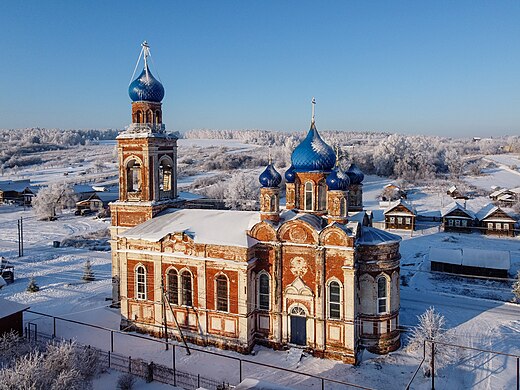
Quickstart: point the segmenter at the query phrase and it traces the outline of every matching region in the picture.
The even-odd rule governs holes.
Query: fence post
[[[56,338],[56,317],[53,316],[53,333],[52,337],[53,339]]]
[[[108,353],[108,367],[111,368],[111,354],[109,350]]]
[[[174,378],[174,386],[176,386],[176,350],[175,345],[174,343],[172,350],[172,362]]]
[[[321,381],[321,390],[324,390],[324,379],[322,376]]]
[[[516,363],[516,371],[517,375],[516,376],[517,390],[520,390],[520,358],[518,357],[517,356]]]
[[[111,352],[114,352],[114,335],[112,329],[111,332]]]
[[[432,340],[432,347],[431,366],[431,372],[432,382],[431,380],[432,390],[436,389],[435,388],[435,344]]]
[[[243,382],[242,381],[242,359],[239,359],[239,383]]]
[[[153,361],[147,365],[147,371],[146,382],[149,383],[153,381],[153,377],[154,365]]]
[[[128,372],[131,373],[132,372],[131,369],[131,362],[132,360],[130,355],[129,358],[129,367],[127,368],[129,368]]]
[[[197,374],[197,388],[200,388],[200,374]]]

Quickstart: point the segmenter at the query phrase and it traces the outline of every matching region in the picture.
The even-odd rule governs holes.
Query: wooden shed
[[[488,277],[507,278],[511,263],[510,258],[510,252],[497,250],[488,250],[469,248],[447,249],[449,248],[430,248],[429,257],[432,271],[444,272],[465,275],[471,275]]]
[[[17,303],[6,299],[0,298],[0,335],[1,335],[7,332],[14,331],[18,333],[19,335],[23,335],[23,312],[29,308],[29,306]]]

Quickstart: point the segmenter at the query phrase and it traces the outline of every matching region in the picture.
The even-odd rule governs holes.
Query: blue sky
[[[76,128],[121,128],[130,122],[130,104],[127,89],[143,39],[150,43],[155,67],[151,71],[164,83],[166,94],[163,103],[164,121],[169,129],[182,131],[194,128],[235,129],[306,130],[309,124],[312,95],[317,99],[316,115],[318,129],[387,131],[403,133],[458,136],[520,134],[520,1],[510,1],[163,1],[28,1],[3,1],[0,16],[0,68],[2,91],[0,95],[0,128],[41,127]]]

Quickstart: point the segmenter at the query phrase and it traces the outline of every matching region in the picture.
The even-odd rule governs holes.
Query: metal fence
[[[178,370],[182,361],[179,356],[188,349],[183,345],[177,344],[156,338],[139,334],[126,332],[34,311],[27,309],[24,319],[28,333],[28,337],[41,337],[45,334],[47,338],[73,339],[80,343],[103,351],[107,350],[110,357],[110,364],[115,369],[119,367],[130,367],[130,361],[135,361],[126,352],[131,351],[134,356],[142,351],[141,347],[146,346],[149,350],[151,345],[156,348],[153,352],[154,368],[161,365],[157,379],[170,375],[164,370],[172,370],[173,384],[190,390],[195,383],[211,389],[218,388],[223,384],[230,385],[235,385],[241,382],[245,377],[267,380],[271,382],[290,387],[318,389],[363,389],[370,390],[370,387],[324,377],[229,355],[192,346],[188,347],[194,362],[185,364],[184,370]],[[197,370],[202,371],[201,367],[196,365],[199,360],[198,354],[210,356],[215,366],[224,361],[233,361],[232,370],[221,370],[222,377],[210,379],[199,374]],[[185,369],[189,367],[189,372]]]
[[[93,351],[97,354],[100,368],[105,369],[113,369],[120,372],[129,373],[142,378],[148,382],[155,381],[189,390],[194,390],[201,387],[201,386],[209,390],[223,390],[235,387],[228,383],[203,376],[186,372],[176,369],[175,365],[171,368],[160,364],[129,356],[125,356],[109,351],[105,351],[95,347],[77,344],[77,348],[87,348]],[[27,323],[25,330],[26,339],[30,342],[43,346],[50,342],[63,341],[73,341],[59,338],[40,332],[36,324],[32,323]]]

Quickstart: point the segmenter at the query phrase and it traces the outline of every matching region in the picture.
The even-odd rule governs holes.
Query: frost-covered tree
[[[87,260],[84,267],[83,271],[82,280],[86,281],[87,282],[94,281],[95,279],[94,273],[92,269],[92,266],[90,260]]]
[[[226,205],[234,209],[243,210],[254,210],[257,206],[257,201],[259,194],[259,187],[257,175],[250,173],[240,172],[233,175],[228,182],[225,193]]]
[[[446,322],[444,316],[435,311],[434,307],[429,307],[422,315],[418,316],[419,324],[413,328],[409,341],[408,350],[412,352],[425,352],[425,361],[423,365],[423,372],[428,378],[432,373],[432,342],[440,342],[447,343],[451,341],[451,337],[445,327]],[[436,344],[435,351],[435,372],[453,361],[454,357],[454,353],[452,349],[446,345]]]
[[[117,382],[117,389],[120,390],[132,390],[134,387],[136,380],[134,376],[132,374],[128,373],[123,373],[125,374],[120,375]]]
[[[69,208],[75,206],[75,197],[71,186],[66,183],[52,183],[47,187],[41,188],[38,193],[34,198],[32,202],[33,207],[38,217],[41,219],[51,220],[55,218],[57,212],[65,208]]]
[[[512,292],[514,295],[516,300],[519,301],[520,301],[520,271],[518,271],[516,279],[512,286]]]
[[[457,150],[451,148],[446,151],[445,156],[445,162],[450,173],[454,178],[458,178],[462,173],[463,165],[463,161]]]
[[[40,288],[37,284],[34,277],[31,277],[29,281],[29,283],[26,290],[29,292],[37,292],[41,289]]]

